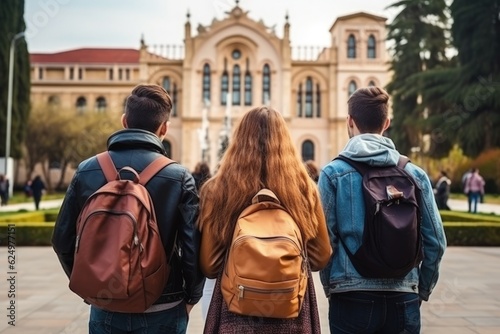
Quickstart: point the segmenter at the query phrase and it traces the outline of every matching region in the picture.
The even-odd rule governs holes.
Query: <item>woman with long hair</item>
[[[313,282],[310,276],[302,310],[298,319],[284,319],[262,318],[249,322],[250,317],[229,313],[223,301],[220,290],[220,274],[223,268],[226,253],[230,246],[236,222],[242,210],[250,205],[253,197],[259,190],[266,188],[272,191],[294,219],[300,229],[306,249],[311,270],[316,271],[321,269],[328,263],[331,253],[331,248],[322,207],[316,186],[309,176],[294,146],[286,124],[280,113],[268,107],[260,107],[251,110],[245,114],[234,132],[231,143],[221,161],[217,173],[205,183],[200,192],[200,204],[199,227],[202,232],[200,263],[202,270],[207,277],[214,278],[218,277],[205,327],[205,333],[237,333],[254,332],[269,333],[287,331],[306,333],[319,333],[319,322]]]

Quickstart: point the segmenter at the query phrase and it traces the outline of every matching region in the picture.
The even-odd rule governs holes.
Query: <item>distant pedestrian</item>
[[[195,181],[195,185],[198,192],[201,188],[201,187],[205,182],[207,180],[211,177],[210,169],[207,163],[208,162],[202,161],[197,164],[194,171],[193,171],[192,175]]]
[[[39,206],[43,193],[46,188],[44,183],[39,175],[37,175],[33,180],[31,184],[31,189],[35,205],[36,210],[39,210]]]
[[[27,199],[28,198],[32,196],[32,187],[31,189],[32,180],[30,179],[28,180],[27,180],[23,188],[23,191]]]
[[[485,182],[483,178],[479,173],[479,171],[477,168],[473,168],[471,175],[467,179],[465,185],[465,190],[464,190],[468,197],[468,212],[477,213],[477,205],[480,200],[484,194],[484,190]]]
[[[437,182],[434,189],[436,202],[438,207],[438,209],[443,210],[451,210],[450,209],[447,203],[449,198],[450,192],[451,181],[448,177],[446,172],[445,171],[441,171],[441,176]]]
[[[5,175],[1,174],[0,177],[0,193],[1,205],[4,206],[8,204],[9,196],[9,181],[7,177]]]
[[[305,165],[309,175],[314,182],[317,183],[319,178],[319,170],[317,166],[313,160],[308,160],[304,162]]]
[[[472,175],[472,170],[474,169],[468,169],[463,175],[461,181],[462,189],[465,194],[467,194],[466,193],[465,189],[468,178]]]

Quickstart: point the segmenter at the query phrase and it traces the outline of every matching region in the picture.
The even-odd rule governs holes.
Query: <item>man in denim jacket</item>
[[[340,234],[347,247],[353,254],[360,247],[363,235],[365,216],[362,188],[362,176],[346,162],[335,159],[322,169],[319,180],[319,188],[334,252],[328,265],[320,274],[322,283],[329,300],[329,321],[331,333],[419,333],[421,325],[419,306],[422,300],[427,301],[438,280],[440,262],[446,246],[446,241],[441,219],[434,200],[433,189],[426,173],[416,165],[408,163],[405,168],[414,178],[422,191],[422,198],[419,204],[422,216],[421,230],[423,242],[424,258],[419,268],[415,268],[403,278],[398,279],[368,278],[361,276],[355,269],[337,235]],[[340,155],[373,166],[393,166],[397,164],[400,155],[391,139],[382,136],[383,132],[389,127],[388,108],[389,95],[382,89],[377,87],[359,88],[350,98],[348,102],[347,128],[350,139]]]

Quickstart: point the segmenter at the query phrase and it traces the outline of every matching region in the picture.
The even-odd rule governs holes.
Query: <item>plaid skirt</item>
[[[321,332],[317,302],[313,279],[309,271],[308,284],[300,314],[297,318],[285,319],[280,319],[259,317],[238,315],[229,311],[222,295],[221,288],[221,276],[219,275],[215,285],[205,324],[204,334],[245,334],[256,333],[260,334],[285,333],[293,333],[316,334]]]

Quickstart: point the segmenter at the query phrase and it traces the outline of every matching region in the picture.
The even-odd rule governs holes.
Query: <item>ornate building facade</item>
[[[255,21],[237,4],[222,21],[214,19],[210,26],[199,25],[194,35],[188,14],[183,46],[148,46],[143,38],[139,49],[81,49],[49,54],[31,54],[32,78],[32,104],[50,104],[78,112],[122,112],[126,98],[135,85],[142,83],[155,83],[163,86],[172,96],[174,104],[169,132],[164,143],[171,157],[192,169],[199,160],[206,159],[214,168],[218,160],[221,135],[235,125],[244,112],[266,103],[282,113],[288,124],[294,141],[304,160],[314,160],[320,167],[331,160],[343,147],[348,139],[345,126],[348,96],[359,87],[372,85],[385,86],[389,81],[388,60],[385,45],[386,31],[385,24],[386,18],[361,12],[336,18],[330,30],[331,46],[324,48],[291,48],[290,25],[287,18],[281,39],[261,21]]]

